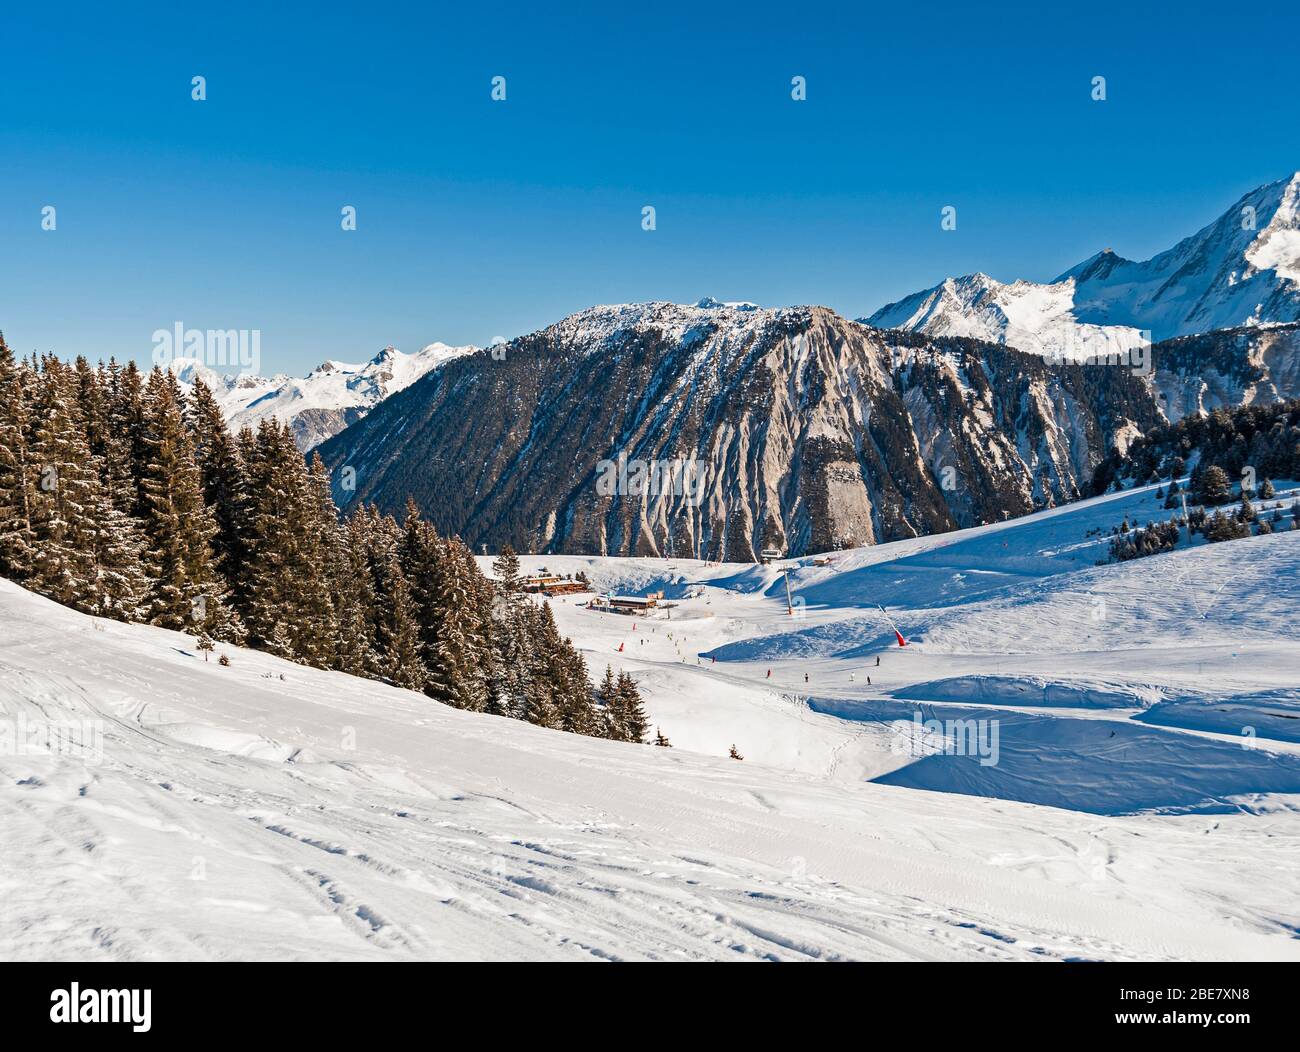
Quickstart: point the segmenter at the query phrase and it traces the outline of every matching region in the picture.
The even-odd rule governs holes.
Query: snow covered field
[[[525,556],[525,568],[588,573],[596,585],[626,593],[662,588],[677,605],[650,620],[586,611],[571,597],[553,602],[560,628],[584,649],[594,677],[609,663],[633,673],[672,750],[587,739],[445,708],[420,695],[227,647],[230,667],[205,661],[187,635],[87,618],[0,581],[0,720],[12,728],[81,725],[102,729],[102,754],[53,756],[0,748],[0,958],[909,959],[1300,959],[1300,641],[1300,531],[1197,548],[1103,567],[1106,539],[1089,531],[1163,516],[1151,486],[976,530],[839,553],[829,568],[804,560],[791,574],[797,616],[789,617],[776,568],[663,560]],[[957,756],[923,722],[970,719],[996,750]],[[912,643],[900,651],[875,604],[884,603]]]

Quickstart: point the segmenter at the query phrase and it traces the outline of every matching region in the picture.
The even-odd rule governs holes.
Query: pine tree
[[[246,469],[248,495],[243,513],[245,524],[243,590],[246,596],[246,621],[252,640],[270,641],[278,626],[293,658],[321,667],[329,666],[336,629],[327,585],[323,575],[321,532],[322,510],[318,493],[313,490],[305,462],[298,451],[288,427],[266,419],[259,426]]]
[[[421,688],[440,701],[454,697],[454,687],[443,682],[452,678],[452,672],[441,668],[438,657],[440,645],[438,632],[441,620],[438,592],[443,566],[442,542],[430,525],[422,521],[414,503],[408,500],[406,517],[403,523],[399,550],[402,569],[409,586],[419,634],[421,659],[429,676]],[[432,683],[436,677],[439,684]]]
[[[530,674],[526,693],[520,708],[519,717],[541,727],[558,727],[557,683],[553,670],[556,662],[554,652],[561,643],[548,604],[538,607],[530,604],[524,608],[524,623],[530,651]]]
[[[366,607],[373,603],[373,594],[369,589],[370,578],[364,558],[365,542],[361,537],[353,547],[353,530],[338,522],[337,509],[332,500],[328,474],[319,455],[313,455],[309,469],[308,487],[314,508],[312,517],[317,558],[328,595],[328,623],[320,629],[331,637],[320,646],[320,657],[330,667],[362,676],[375,664],[374,639]]]
[[[46,359],[38,385],[31,454],[40,471],[32,516],[35,556],[29,583],[33,589],[57,601],[90,612],[96,607],[96,575],[94,554],[98,541],[99,526],[95,517],[101,491],[98,475],[88,446],[76,390],[75,374],[57,359]]]
[[[735,744],[734,743],[730,746],[729,753],[729,757],[736,760],[742,760],[744,759],[743,755],[739,753]]]
[[[234,454],[240,466],[240,485],[234,496],[234,509],[231,516],[237,525],[237,538],[228,572],[231,603],[246,626],[250,623],[253,602],[254,572],[252,568],[255,516],[261,492],[265,484],[263,457],[266,452],[256,433],[245,425],[234,438]]]
[[[107,445],[109,427],[107,393],[103,368],[94,369],[84,356],[78,356],[74,363],[76,396],[79,406],[86,441],[92,455],[102,464]]]
[[[511,598],[499,597],[493,606],[494,646],[497,656],[496,672],[499,681],[495,692],[502,714],[523,720],[529,719],[530,704],[529,699],[534,689],[538,660],[533,630],[535,607],[522,597],[516,596]]]
[[[394,549],[381,564],[377,600],[380,613],[378,639],[383,679],[396,686],[414,690],[423,690],[429,677],[421,656],[420,634],[416,608],[396,551]]]
[[[335,668],[353,675],[375,677],[380,675],[381,661],[377,648],[375,623],[373,613],[377,604],[373,586],[374,580],[368,558],[372,546],[369,536],[370,518],[365,515],[353,515],[348,518],[341,528],[339,546],[334,558],[338,561],[338,568],[330,571],[336,587],[336,627]]]
[[[290,630],[283,620],[277,620],[270,627],[269,631],[262,640],[262,649],[275,656],[291,661],[296,658],[293,639]]]
[[[138,480],[144,471],[145,457],[143,438],[144,429],[143,386],[140,375],[133,362],[121,368],[111,359],[105,371],[103,384],[107,425],[103,440],[103,479],[115,509],[139,524],[145,506],[139,491]]]
[[[617,681],[613,706],[616,712],[615,722],[620,731],[619,740],[642,743],[648,728],[648,722],[643,708],[642,701],[634,680],[626,673],[620,673]]]
[[[227,427],[223,411],[201,376],[195,378],[189,401],[186,421],[192,435],[195,459],[200,474],[204,501],[210,510],[216,528],[211,542],[217,569],[223,578],[228,591],[234,596],[245,572],[247,524],[245,520],[247,483],[236,440]]]
[[[1214,543],[1246,537],[1250,535],[1250,528],[1243,521],[1238,521],[1236,516],[1224,515],[1221,510],[1216,512],[1205,521],[1202,531],[1207,541]]]
[[[492,673],[489,681],[487,711],[520,719],[527,719],[528,696],[532,684],[533,648],[523,607],[528,603],[519,586],[519,561],[510,545],[505,545],[492,565],[496,579],[492,584],[494,594],[491,601],[488,632],[493,661]]]
[[[431,568],[428,590],[428,653],[426,664],[429,670],[428,694],[444,703],[473,711],[486,710],[489,694],[487,672],[490,625],[483,623],[484,613],[472,578],[477,571],[467,549],[455,538],[441,542],[427,524],[422,524]]]
[[[124,621],[135,621],[143,618],[152,584],[145,572],[143,559],[145,542],[137,521],[118,510],[108,494],[101,488],[94,502],[94,516],[99,525],[94,552],[96,576],[94,613]]]
[[[301,548],[307,571],[300,580],[299,602],[303,624],[298,643],[301,659],[321,668],[334,666],[338,631],[336,604],[337,589],[329,576],[329,568],[342,564],[336,550],[340,540],[336,509],[331,498],[328,474],[319,455],[313,454],[309,465],[304,466],[300,456],[295,471],[300,479],[302,505],[299,520],[302,539]],[[292,443],[292,432],[286,427],[283,434]]]
[[[1195,497],[1198,503],[1208,506],[1217,506],[1228,502],[1232,498],[1230,480],[1224,470],[1216,465],[1209,465],[1200,470],[1194,481]]]
[[[225,591],[214,567],[211,543],[217,528],[202,495],[202,482],[182,413],[174,378],[155,369],[151,374],[144,393],[139,483],[146,548],[142,562],[153,585],[146,615],[151,623],[174,629],[203,629],[219,639],[238,638],[238,626],[225,602]]]
[[[33,379],[26,365],[16,362],[10,349],[0,334],[0,574],[20,581],[27,579],[33,571],[36,552],[32,522],[33,508],[36,498],[36,467],[32,462],[28,444],[30,425],[29,389]]]
[[[474,614],[475,638],[475,649],[481,661],[477,674],[484,700],[482,710],[503,715],[509,704],[508,679],[499,647],[500,638],[496,622],[498,604],[501,598],[494,583],[482,571],[468,546],[461,544],[461,550],[469,582]]]
[[[517,596],[521,590],[519,582],[520,572],[520,561],[511,545],[507,544],[502,547],[501,551],[493,564],[493,570],[497,580],[497,587],[502,594],[508,597]]]
[[[594,736],[603,736],[604,728],[594,705],[585,661],[570,639],[565,638],[559,651],[560,659],[559,669],[562,686],[559,709],[560,729],[573,733]]]
[[[600,731],[600,736],[614,740],[623,740],[624,729],[618,721],[617,696],[617,683],[611,666],[607,664],[604,675],[595,693]]]
[[[596,729],[588,679],[584,662],[569,641],[560,637],[550,604],[545,602],[536,610],[536,616],[532,623],[535,661],[532,693],[549,722],[542,724],[579,733],[593,733]],[[530,715],[530,721],[539,722]]]

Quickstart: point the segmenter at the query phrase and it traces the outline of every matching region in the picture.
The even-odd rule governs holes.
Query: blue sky
[[[1224,5],[1132,4],[940,5],[699,4],[613,11],[614,5],[351,5],[123,5],[34,5],[0,16],[0,327],[17,350],[148,360],[156,328],[260,328],[264,371],[303,372],[326,358],[361,360],[389,343],[410,351],[432,340],[481,343],[530,331],[593,303],[714,297],[774,304],[821,303],[854,317],[957,272],[1047,279],[1103,247],[1143,259],[1213,219],[1245,191],[1300,168],[1300,83],[1284,54],[1300,29],[1300,9],[1281,4],[1248,19]],[[939,229],[944,205],[958,207],[957,231]],[[192,76],[207,77],[207,101],[191,101]],[[357,208],[358,230],[340,230],[342,206]],[[807,101],[790,99],[792,76],[807,77]],[[490,80],[506,76],[507,101],[492,102]],[[1091,79],[1107,77],[1107,101],[1091,101]],[[43,206],[57,207],[57,230],[41,230]],[[641,230],[642,206],[656,207],[657,230]]]

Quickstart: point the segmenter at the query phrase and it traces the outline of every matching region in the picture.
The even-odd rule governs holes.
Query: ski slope
[[[814,567],[811,559],[789,561],[794,617],[789,615],[778,568],[646,560],[528,557],[525,565],[587,572],[596,587],[630,591],[663,589],[670,598],[701,582],[702,597],[680,601],[662,620],[631,626],[624,617],[579,609],[573,601],[555,603],[560,628],[586,649],[590,666],[627,668],[641,681],[651,717],[676,744],[723,756],[733,742],[747,758],[835,780],[881,779],[918,788],[992,796],[1102,814],[1150,811],[1216,813],[1254,806],[1253,796],[1300,792],[1296,699],[1300,651],[1292,624],[1300,605],[1300,530],[1216,545],[1198,544],[1156,557],[1103,566],[1111,526],[1169,518],[1151,485],[985,527],[837,553],[831,567]],[[900,755],[896,723],[921,718],[999,720],[1004,750],[997,766],[982,766],[966,757]],[[884,604],[912,642],[901,651],[876,603]],[[1274,501],[1288,513],[1298,488],[1283,482]]]
[[[1142,489],[981,529],[840,554],[832,567],[799,566],[791,575],[798,617],[788,616],[778,569],[653,560],[525,556],[526,566],[588,572],[603,587],[699,594],[649,622],[553,603],[560,625],[586,652],[595,677],[607,661],[634,674],[674,749],[591,740],[443,707],[421,695],[229,647],[230,667],[205,660],[186,635],[81,616],[0,580],[0,718],[6,726],[99,726],[103,755],[41,755],[26,748],[0,751],[0,957],[23,959],[204,959],[855,960],[1300,959],[1300,748],[1285,727],[1295,707],[1298,536],[1284,533],[1100,568],[1092,528],[1155,504]],[[1000,721],[999,763],[899,744],[899,728],[916,714],[968,713]],[[900,651],[874,605],[878,595],[914,642]],[[1247,749],[1235,720],[1249,716],[1256,736]]]

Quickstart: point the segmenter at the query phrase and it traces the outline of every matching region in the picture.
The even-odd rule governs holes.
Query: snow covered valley
[[[662,589],[673,606],[648,619],[592,611],[563,596],[552,607],[598,679],[607,663],[633,674],[671,749],[594,740],[444,707],[419,694],[222,645],[208,662],[189,635],[85,617],[0,580],[0,716],[10,736],[0,756],[0,957],[25,959],[1300,959],[1300,530],[1194,548],[1102,567],[1110,526],[1167,517],[1148,486],[988,527],[836,553],[828,567],[800,559],[790,575],[794,617],[777,567],[670,560],[524,556],[525,569],[588,574],[596,587],[635,595]],[[84,751],[26,749],[14,728],[95,727]],[[978,724],[978,752],[959,755],[929,721]],[[880,602],[910,641],[898,649]]]

